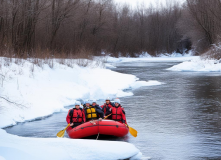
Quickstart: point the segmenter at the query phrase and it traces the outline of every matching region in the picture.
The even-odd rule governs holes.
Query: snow
[[[44,117],[60,111],[64,110],[64,106],[74,104],[76,99],[104,99],[107,97],[113,98],[133,95],[132,91],[123,91],[126,89],[135,89],[142,86],[148,86],[152,84],[152,82],[139,82],[137,76],[119,73],[97,66],[96,68],[92,67],[81,67],[75,64],[72,68],[54,61],[54,67],[50,68],[47,64],[44,64],[40,67],[35,65],[33,68],[33,64],[26,60],[24,60],[19,64],[14,63],[14,59],[8,66],[6,59],[1,58],[0,61],[0,73],[6,76],[6,78],[0,82],[0,95],[22,105],[23,106],[18,107],[7,102],[1,99],[0,114],[0,128],[16,124],[18,122],[33,120],[40,117]],[[160,85],[161,83],[156,84]]]
[[[159,85],[163,84],[163,83],[156,81],[147,81],[149,82],[143,81],[138,81],[137,83],[133,83],[131,86],[132,89],[136,89],[142,86],[152,86]]]
[[[146,52],[143,52],[140,56],[139,54],[139,58],[152,58],[152,56]]]
[[[221,72],[221,64],[218,60],[210,59],[202,59],[198,57],[197,59],[189,60],[191,61],[186,61],[177,65],[175,65],[172,67],[167,70],[176,71],[182,71],[199,72]]]
[[[128,62],[140,61],[151,62],[181,62],[190,60],[198,58],[197,56],[192,56],[192,52],[190,52],[187,54],[182,55],[178,53],[174,53],[170,55],[171,54],[159,54],[158,57],[153,57],[147,53],[143,53],[142,55],[137,58],[125,57],[121,57],[117,58],[113,57],[107,57],[107,60],[105,60],[109,63],[113,63]]]
[[[110,160],[131,158],[132,159],[140,159],[142,155],[139,151],[134,145],[124,142],[107,141],[85,140],[76,139],[60,138],[33,138],[21,137],[9,134],[4,131],[5,130],[0,129],[0,135],[1,139],[0,148],[0,160],[5,160],[3,159],[10,160],[17,159],[28,160],[32,159],[33,160],[46,160],[50,159],[57,160],[67,160],[84,159],[86,160],[91,159],[98,160],[105,159]]]
[[[1,156],[0,155],[0,160],[7,160]]]
[[[107,63],[105,64],[106,68],[117,68],[115,66]]]

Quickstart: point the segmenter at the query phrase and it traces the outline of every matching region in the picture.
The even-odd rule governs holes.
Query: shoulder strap
[[[106,112],[107,108],[106,110],[107,105],[105,103],[104,110],[105,114]]]
[[[73,108],[73,110],[72,108],[69,114],[69,115],[71,118],[70,119],[70,123],[74,122],[73,121],[73,112],[75,108]]]
[[[118,107],[121,107],[121,109],[124,115],[126,115],[125,112],[125,111],[121,105]]]
[[[73,112],[74,108],[70,110],[69,115],[69,116],[73,116]]]

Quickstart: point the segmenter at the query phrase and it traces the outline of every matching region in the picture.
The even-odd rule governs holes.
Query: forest
[[[221,0],[187,0],[182,4],[175,2],[167,3],[166,6],[160,4],[155,8],[153,4],[147,7],[141,4],[134,9],[127,5],[120,5],[111,0],[0,0],[0,56],[7,57],[30,58],[30,57],[43,58],[47,57],[66,58],[87,58],[91,56],[99,56],[105,53],[115,57],[123,56],[128,57],[136,57],[147,51],[150,55],[156,56],[162,53],[170,53],[177,52],[182,54],[192,49],[196,55],[201,55],[207,52],[214,52],[214,46],[219,45],[221,32]]]

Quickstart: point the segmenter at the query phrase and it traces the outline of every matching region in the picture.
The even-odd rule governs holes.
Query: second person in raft
[[[99,118],[99,120],[102,120],[104,118],[104,114],[100,107],[97,105],[91,106],[90,101],[86,101],[85,104],[86,102],[86,106],[84,110],[85,110],[86,121],[88,121],[95,120]]]
[[[75,108],[69,110],[68,114],[66,118],[67,123],[70,123],[70,125],[72,128],[76,127],[80,125],[86,121],[85,117],[85,113],[83,109],[81,108],[80,107],[81,103],[77,101],[75,104]]]

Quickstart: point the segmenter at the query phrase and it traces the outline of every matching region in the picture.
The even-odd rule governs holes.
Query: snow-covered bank
[[[192,59],[194,60],[184,62],[174,66],[168,69],[168,70],[175,71],[185,71],[202,72],[221,72],[221,62],[217,60],[213,60],[197,58],[198,59]]]
[[[198,57],[196,56],[192,56],[192,55],[191,51],[189,54],[182,55],[177,53],[175,53],[171,55],[166,54],[162,54],[157,57],[153,57],[146,53],[142,56],[141,56],[138,58],[133,58],[121,57],[117,58],[111,57],[107,57],[107,62],[110,63],[128,62],[140,61],[155,62],[165,62],[163,61],[170,62],[182,62],[190,60],[195,59]]]
[[[23,122],[27,120],[32,120],[39,117],[43,117],[59,111],[63,110],[65,105],[69,105],[74,103],[76,99],[103,99],[109,96],[113,98],[115,97],[130,96],[134,94],[131,92],[125,92],[124,89],[134,89],[143,86],[156,85],[160,85],[160,82],[151,82],[138,81],[138,78],[132,75],[118,73],[110,70],[99,67],[95,68],[85,67],[80,67],[77,65],[73,65],[73,68],[59,63],[55,61],[53,63],[54,68],[50,68],[47,64],[44,64],[40,67],[25,60],[19,65],[13,62],[15,61],[9,62],[1,57],[0,62],[0,72],[2,76],[0,78],[0,96],[22,105],[18,107],[0,98],[1,103],[0,106],[0,128],[16,124],[18,122]]]
[[[79,159],[86,160],[90,159],[97,160],[107,160],[126,159],[131,157],[131,159],[138,159],[143,155],[139,151],[134,145],[124,142],[105,141],[85,140],[81,140],[62,138],[64,139],[54,138],[28,138],[20,137],[13,135],[7,134],[4,130],[0,129],[0,159],[13,160],[51,160],[49,159],[58,160],[74,160]]]

